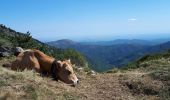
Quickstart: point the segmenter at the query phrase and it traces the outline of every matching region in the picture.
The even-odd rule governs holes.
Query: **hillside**
[[[157,52],[166,51],[170,49],[170,41],[160,44],[149,47],[151,48],[146,49],[148,53],[152,53],[155,52],[153,53]]]
[[[168,50],[170,47],[170,42],[162,43],[163,44],[152,45],[147,41],[137,40],[133,39],[135,40],[115,40],[115,44],[113,45],[105,46],[107,45],[95,45],[91,43],[90,44],[84,43],[74,42],[70,40],[61,40],[52,42],[48,42],[48,44],[56,47],[65,49],[68,48],[72,48],[80,52],[85,55],[91,66],[91,68],[97,71],[105,71],[111,69],[115,67],[119,67],[119,68],[129,63],[130,62],[134,61],[139,58],[146,54],[155,53],[156,53]],[[152,42],[152,44],[157,43],[159,42]],[[101,44],[104,43],[103,41]],[[159,40],[154,40],[157,41]],[[117,43],[119,44],[116,44]]]
[[[85,72],[84,69],[80,69],[74,68],[76,73],[80,80],[80,85],[79,83],[76,87],[72,87],[59,81],[60,82],[52,81],[50,78],[42,77],[34,72],[25,70],[24,72],[15,72],[1,67],[1,64],[4,62],[10,61],[13,59],[6,59],[4,58],[0,60],[0,95],[0,99],[25,100],[31,100],[29,99],[38,100],[52,100],[56,99],[63,100],[105,100],[103,99],[112,100],[166,100],[170,100],[170,69],[169,65],[170,58],[169,53],[163,53],[165,54],[160,54],[148,56],[141,59],[137,62],[138,67],[133,67],[135,63],[130,65],[124,69],[120,70],[116,69],[111,70],[106,73],[97,73],[95,76],[88,72]]]
[[[84,56],[78,52],[72,49],[68,49],[64,50],[64,49],[55,48],[39,41],[33,38],[32,37],[30,32],[29,31],[26,33],[16,32],[16,31],[6,27],[6,26],[1,24],[0,27],[0,47],[7,48],[8,48],[10,52],[11,51],[13,47],[17,47],[17,46],[21,47],[25,49],[37,49],[42,51],[48,55],[55,57],[57,59],[62,59],[60,60],[67,59],[71,59],[73,64],[75,64],[79,66],[84,66],[82,67],[86,66],[87,68],[87,62]]]
[[[63,48],[64,49],[73,47],[74,45],[78,45],[78,43],[74,41],[67,39],[63,39],[61,40],[49,42],[46,44],[50,44],[52,46],[56,45],[60,47],[58,48]]]
[[[117,67],[119,67],[123,65],[128,63],[129,62],[134,60],[142,55],[144,50],[142,49],[149,47],[147,46],[140,45],[128,44],[120,44],[108,46],[92,45],[72,42],[67,44],[66,43],[69,41],[62,40],[58,41],[52,42],[47,43],[52,46],[54,46],[58,48],[62,48],[64,49],[68,48],[72,48],[80,52],[86,56],[87,58],[87,59],[91,65],[91,68],[97,71],[105,71],[111,69],[116,66]],[[66,45],[64,45],[65,43]]]

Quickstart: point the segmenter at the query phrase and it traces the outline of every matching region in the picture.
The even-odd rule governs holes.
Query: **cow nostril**
[[[78,84],[79,82],[78,78],[77,80],[74,81],[74,84]]]
[[[79,82],[79,80],[77,80],[77,85]]]

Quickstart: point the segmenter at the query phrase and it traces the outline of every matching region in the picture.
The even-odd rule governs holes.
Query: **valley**
[[[116,67],[116,68],[120,68],[128,64],[129,63],[134,61],[147,54],[152,54],[161,52],[166,51],[170,48],[170,42],[167,41],[169,40],[164,40],[165,43],[162,43],[163,41],[154,40],[151,42],[143,40],[120,40],[115,40],[115,44],[112,43],[114,43],[113,41],[109,42],[101,42],[95,43],[97,42],[91,43],[85,43],[77,42],[70,40],[66,39],[62,39],[64,40],[55,41],[46,43],[48,44],[55,47],[64,49],[68,49],[69,48],[74,49],[80,52],[85,56],[89,63],[92,69],[100,72],[109,70]],[[101,44],[98,44],[99,43]]]

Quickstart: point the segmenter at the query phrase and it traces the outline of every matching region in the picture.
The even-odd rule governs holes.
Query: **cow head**
[[[73,70],[72,65],[70,61],[71,60],[65,60],[63,61],[59,61],[55,62],[56,66],[57,66],[56,71],[56,77],[60,78],[58,79],[68,84],[71,84],[76,85],[78,83],[78,79]]]

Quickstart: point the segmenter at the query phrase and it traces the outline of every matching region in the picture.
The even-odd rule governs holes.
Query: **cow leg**
[[[7,68],[11,68],[11,63],[6,63],[2,65],[3,67]]]
[[[11,69],[16,71],[17,70],[19,69],[20,65],[20,61],[16,60],[14,61],[13,61],[11,65]],[[20,70],[21,70],[21,69],[20,68]]]
[[[27,51],[22,54],[22,55],[17,57],[16,61],[13,62],[12,65],[11,69],[15,69],[13,70],[17,69],[21,70],[28,69],[33,70],[37,72],[40,72],[40,67],[39,63],[37,59],[34,55],[34,53],[30,51]]]
[[[48,75],[49,74],[45,71],[41,71],[41,76],[43,77]]]
[[[33,70],[34,70],[39,73],[41,73],[40,65],[36,57],[34,56],[30,56],[30,64]]]

